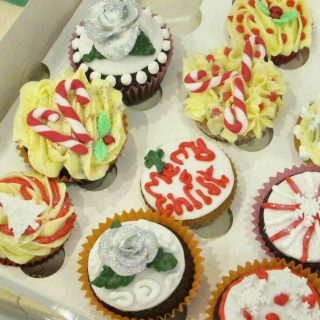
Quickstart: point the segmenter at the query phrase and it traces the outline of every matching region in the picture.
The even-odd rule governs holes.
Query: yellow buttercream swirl
[[[104,177],[111,164],[119,155],[126,141],[126,134],[123,121],[124,113],[124,106],[122,102],[122,94],[118,91],[112,88],[106,80],[96,79],[89,83],[83,71],[79,70],[76,74],[66,71],[62,78],[57,80],[43,80],[39,82],[29,82],[22,87],[20,94],[20,105],[15,116],[14,127],[14,139],[20,147],[25,147],[28,151],[28,156],[31,166],[40,173],[53,178],[58,177],[62,169],[65,168],[73,179],[81,179],[94,181]],[[42,106],[59,112],[55,99],[55,89],[57,85],[63,79],[79,79],[84,83],[90,97],[90,103],[83,107],[77,101],[74,93],[70,93],[69,98],[70,104],[79,116],[89,135],[93,138],[93,142],[90,142],[86,145],[89,150],[88,154],[80,156],[76,153],[41,136],[29,127],[26,120],[28,113],[37,107]],[[115,142],[107,146],[108,153],[104,161],[98,161],[94,153],[94,147],[99,135],[97,128],[97,121],[103,110],[108,114],[111,125],[111,130],[110,134],[114,137]],[[70,125],[63,116],[57,123],[48,122],[47,125],[54,130],[67,135],[72,135],[72,130]]]
[[[254,58],[252,66],[252,77],[250,81],[245,84],[245,104],[249,124],[247,129],[241,136],[253,133],[257,139],[261,138],[263,133],[266,128],[272,128],[278,109],[283,105],[282,98],[287,89],[283,78],[279,70],[275,67],[271,61],[266,62],[262,59]],[[232,98],[224,102],[224,93],[231,93],[233,97],[234,89],[233,79],[229,78],[222,86],[215,88],[211,88],[201,93],[190,93],[184,104],[185,111],[187,116],[192,119],[199,122],[206,122],[208,128],[213,136],[219,136],[231,143],[236,142],[239,136],[228,130],[224,125],[224,111],[226,107],[231,106],[232,102]],[[214,62],[208,62],[203,54],[195,54],[190,58],[184,60],[184,77],[193,70],[205,70],[207,74],[211,74],[213,65],[220,67],[219,76],[230,71],[236,71],[241,72],[241,66],[242,56],[238,55],[235,51],[231,51],[228,56],[225,53],[225,48],[223,47],[211,52],[214,58]],[[276,101],[271,101],[270,96],[277,94]]]
[[[34,234],[22,236],[19,240],[15,240],[14,236],[10,236],[0,231],[0,258],[6,258],[18,264],[23,264],[27,263],[34,258],[49,255],[52,249],[60,247],[69,237],[71,231],[61,238],[47,244],[42,244],[35,241],[36,237],[44,237],[53,235],[64,227],[67,221],[74,213],[74,209],[71,204],[64,217],[56,218],[58,215],[65,201],[67,195],[66,190],[66,185],[63,183],[57,183],[61,200],[54,206],[53,202],[54,196],[48,178],[38,174],[29,172],[24,174],[20,173],[13,173],[5,177],[0,179],[0,188],[0,192],[13,196],[23,198],[21,194],[21,184],[13,183],[1,182],[4,179],[17,177],[25,180],[33,187],[27,189],[32,198],[30,200],[37,204],[46,204],[41,194],[40,187],[29,177],[35,177],[44,187],[44,189],[50,201],[46,209],[39,217],[42,223],[38,230]],[[2,207],[0,207],[0,225],[8,225],[8,218]]]
[[[299,16],[291,21],[281,25],[273,22],[272,17],[268,16],[261,11],[256,2],[254,7],[251,5],[252,1],[244,0],[236,0],[233,5],[229,14],[228,25],[228,31],[231,38],[233,48],[242,50],[245,44],[245,36],[254,34],[258,31],[260,36],[265,42],[267,48],[268,56],[274,57],[280,55],[288,56],[294,52],[297,52],[305,47],[310,48],[312,41],[312,19],[310,10],[305,0],[270,0],[269,9],[275,6],[281,7],[284,13],[295,10],[299,12]],[[261,2],[267,6],[267,1],[263,0]]]
[[[312,162],[316,165],[320,165],[320,97],[318,97],[315,102],[311,104],[308,108],[306,108],[302,114],[300,124],[296,126],[295,130],[295,134],[297,138],[300,142],[300,148],[299,152],[302,159],[307,160],[311,159]]]

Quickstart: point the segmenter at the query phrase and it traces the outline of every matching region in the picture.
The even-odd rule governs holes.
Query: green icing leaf
[[[299,17],[299,12],[296,10],[292,10],[283,14],[280,19],[272,19],[274,23],[279,25],[283,25],[290,22],[291,21]]]
[[[84,54],[82,57],[82,59],[83,61],[88,63],[94,60],[95,59],[105,59],[105,57],[96,49],[94,45],[93,46],[89,54]]]
[[[134,46],[131,52],[130,51],[130,55],[140,56],[144,56],[153,55],[156,51],[151,41],[150,40],[143,31],[140,31],[140,33]]]
[[[258,0],[257,2],[256,0],[256,5],[265,15],[270,16],[270,11],[267,5],[265,4],[260,0]]]
[[[161,160],[164,154],[164,151],[161,149],[156,150],[158,151],[150,150],[148,153],[144,158],[145,162],[144,162],[146,167],[149,169],[154,165],[155,165],[158,173],[162,173],[165,167],[166,163]]]
[[[177,264],[177,260],[174,255],[168,252],[165,252],[163,248],[159,247],[157,255],[153,261],[147,265],[150,268],[154,268],[156,271],[161,272],[165,272],[171,270],[175,268]]]
[[[114,221],[111,227],[111,229],[113,229],[120,228],[122,225],[120,221],[119,220],[115,220],[117,221]]]
[[[109,117],[107,113],[108,112],[103,111],[100,115],[98,119],[98,129],[100,137],[102,137],[102,138],[109,134],[109,133],[111,129],[111,125]]]
[[[102,271],[98,277],[91,282],[91,284],[97,287],[102,288],[104,287],[108,289],[116,289],[120,287],[125,287],[129,285],[134,279],[135,276],[121,276],[115,273],[110,267],[106,266],[104,266]]]
[[[95,145],[94,151],[95,157],[96,155],[97,160],[101,162],[104,161],[108,153],[108,149],[104,142],[102,138],[100,137],[97,141]]]

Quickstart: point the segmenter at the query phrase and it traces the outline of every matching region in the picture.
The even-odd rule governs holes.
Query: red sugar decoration
[[[245,319],[248,320],[253,320],[253,317],[252,316],[247,310],[243,309],[242,313]]]
[[[310,295],[303,298],[303,302],[307,302],[309,305],[312,310],[315,306],[317,301],[317,297],[313,294],[310,294]]]
[[[271,102],[275,102],[277,100],[278,96],[278,94],[274,92],[273,92],[268,96],[270,97],[268,97]]]
[[[267,315],[265,319],[268,320],[281,320],[279,316],[275,313],[271,313],[267,314]]]
[[[274,6],[270,8],[270,12],[271,18],[276,19],[280,19],[283,13],[283,9],[281,7],[277,6]]]
[[[227,47],[224,49],[224,53],[226,56],[230,56],[229,55],[231,51],[231,48]]]
[[[281,34],[281,35],[283,43],[285,44],[287,41],[287,35],[284,33]]]
[[[294,0],[288,0],[286,4],[287,4],[288,7],[294,7],[295,5],[295,4]]]
[[[288,303],[289,299],[289,296],[286,294],[284,293],[282,293],[278,295],[274,298],[274,302],[278,305],[280,306],[284,306]]]
[[[249,17],[249,19],[253,22],[255,22],[255,18],[254,15],[250,14]]]
[[[206,57],[206,60],[209,62],[211,62],[215,60],[213,55],[212,54],[208,54]]]
[[[228,92],[224,92],[223,95],[223,101],[225,102],[231,98],[232,94],[229,90]]]
[[[240,23],[242,23],[244,19],[244,16],[241,14],[240,13],[237,17],[237,21]]]
[[[263,111],[265,108],[264,104],[262,103],[260,103],[259,106],[260,111]]]
[[[299,15],[302,15],[302,8],[300,4],[299,3],[296,7],[297,11],[301,14]]]
[[[268,274],[266,270],[264,269],[259,269],[259,270],[254,273],[258,276],[258,278],[261,280],[268,280]]]
[[[220,67],[218,65],[214,65],[212,68],[212,75],[214,76],[218,76],[219,75]]]
[[[255,28],[254,27],[251,31],[253,34],[259,36],[260,34],[260,33],[259,29]]]
[[[249,34],[245,34],[244,37],[243,37],[245,41],[248,41],[250,37],[250,35]]]
[[[307,24],[307,19],[303,16],[301,16],[301,19],[303,27],[305,27]]]
[[[259,59],[261,57],[261,53],[258,51],[255,52],[255,57]]]
[[[240,25],[239,24],[236,28],[236,29],[239,33],[243,33],[245,31],[244,26]]]
[[[304,40],[306,37],[306,35],[303,31],[301,34],[301,40]]]
[[[233,22],[233,16],[228,16],[228,20],[231,22]]]
[[[274,33],[273,29],[269,28],[268,29],[267,27],[266,32],[270,34],[274,34]]]
[[[109,145],[115,142],[115,140],[113,136],[109,135],[108,135],[106,136],[105,136],[103,140],[105,141],[103,142],[107,145]]]
[[[251,7],[255,8],[255,0],[250,0],[248,3]]]
[[[214,116],[218,116],[222,113],[220,109],[217,107],[216,107],[212,109],[212,115]]]

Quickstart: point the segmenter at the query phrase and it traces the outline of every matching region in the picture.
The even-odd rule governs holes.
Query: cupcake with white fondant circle
[[[150,8],[141,9],[135,0],[105,0],[97,3],[90,8],[86,17],[76,28],[71,41],[69,54],[71,63],[75,70],[79,68],[85,71],[89,79],[101,78],[109,80],[110,85],[121,91],[126,105],[133,105],[147,100],[158,90],[170,63],[173,51],[172,35],[160,15],[152,13]]]
[[[98,229],[94,229],[83,249],[79,263],[81,267],[79,270],[82,287],[90,301],[97,309],[113,319],[168,319],[177,313],[182,313],[199,286],[202,270],[200,252],[191,232],[180,223],[171,218],[166,219],[150,210],[134,212],[133,210],[129,213],[123,212],[121,216],[117,215],[113,219],[109,219],[104,223],[100,224]]]

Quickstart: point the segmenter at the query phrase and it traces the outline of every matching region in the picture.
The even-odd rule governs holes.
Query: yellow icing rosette
[[[61,78],[54,80],[42,80],[38,82],[29,82],[22,87],[20,94],[20,104],[15,116],[13,133],[14,139],[22,153],[27,155],[26,160],[38,172],[51,178],[66,177],[75,180],[93,181],[103,178],[119,156],[126,142],[127,128],[125,110],[120,92],[112,88],[106,80],[95,79],[90,83],[87,79],[85,73],[80,70],[76,73],[66,70]],[[57,133],[76,139],[71,123],[60,113],[55,92],[58,84],[63,80],[80,80],[83,84],[91,101],[84,106],[80,105],[75,93],[72,89],[67,98],[68,102],[79,118],[85,130],[92,140],[85,144],[87,150],[86,154],[79,154],[71,150],[70,146],[63,145],[51,140],[35,131],[27,122],[28,114],[39,107],[43,107],[60,114],[59,122],[40,120],[47,127]],[[43,126],[37,130],[44,131]],[[104,140],[105,136],[109,140]],[[104,119],[100,119],[103,115]]]

